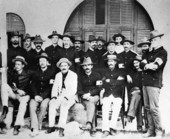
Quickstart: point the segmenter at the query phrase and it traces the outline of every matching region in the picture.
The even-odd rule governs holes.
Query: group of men
[[[144,39],[142,43],[138,44],[142,51],[142,56],[135,53],[132,49],[134,42],[127,39],[120,33],[116,34],[107,42],[100,36],[97,38],[91,34],[89,37],[89,44],[87,52],[83,50],[83,44],[86,42],[80,37],[74,37],[67,33],[61,35],[54,31],[47,37],[52,40],[52,45],[48,46],[43,51],[42,46],[44,41],[39,34],[32,38],[29,34],[25,34],[23,47],[19,47],[19,33],[15,32],[12,35],[11,44],[8,48],[7,55],[8,53],[8,83],[2,83],[2,87],[1,98],[3,109],[0,119],[0,133],[5,135],[5,120],[7,116],[9,108],[8,103],[9,99],[18,100],[19,102],[18,112],[15,120],[13,134],[18,135],[22,126],[24,126],[24,116],[29,104],[29,108],[31,123],[31,136],[35,136],[38,135],[38,131],[42,129],[42,125],[44,117],[48,112],[48,128],[46,132],[48,134],[55,131],[56,116],[58,112],[59,114],[58,126],[60,138],[64,136],[64,129],[68,119],[69,111],[77,102],[81,103],[85,107],[86,113],[86,123],[83,129],[90,131],[90,136],[95,136],[95,130],[96,106],[99,102],[102,107],[102,137],[104,138],[110,135],[115,135],[117,127],[116,126],[117,120],[124,100],[125,92],[128,94],[128,107],[126,121],[130,123],[136,116],[137,122],[137,129],[139,132],[143,132],[142,111],[142,107],[143,103],[147,115],[148,125],[147,131],[144,135],[144,137],[160,136],[164,133],[161,125],[159,107],[159,96],[162,85],[162,75],[164,67],[167,61],[167,53],[161,44],[161,37],[164,35],[155,30],[151,32],[151,39]],[[63,40],[63,47],[58,45],[59,39]],[[35,44],[35,50],[31,45],[32,41]],[[112,110],[111,119],[109,118],[110,114]],[[39,112],[37,116],[37,108]]]

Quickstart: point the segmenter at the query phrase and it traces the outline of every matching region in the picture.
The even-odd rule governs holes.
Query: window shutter
[[[134,5],[132,0],[127,0],[125,1],[121,1],[121,23],[123,26],[126,25],[132,25],[133,21],[133,12],[134,10],[133,5]]]
[[[110,12],[110,24],[120,24],[120,0],[110,0],[110,6],[109,4],[110,8],[109,6]]]
[[[87,0],[84,7],[84,24],[92,24],[93,26],[94,22],[94,0]]]

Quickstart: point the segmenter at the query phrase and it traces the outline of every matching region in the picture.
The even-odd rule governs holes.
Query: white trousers
[[[108,96],[110,97],[104,97],[103,99],[102,114],[103,121],[102,122],[102,131],[110,131],[110,128],[115,129],[116,129],[117,120],[120,112],[122,101],[122,99],[120,98],[116,98],[112,95]],[[111,120],[109,120],[109,113],[112,109],[112,113]]]
[[[58,109],[60,109],[60,114],[59,118],[58,127],[60,127],[64,128],[65,124],[66,125],[68,114],[68,112],[70,108],[75,102],[75,98],[74,95],[71,99],[70,97],[67,101],[63,96],[59,96],[59,97],[56,98],[58,99],[52,99],[49,103],[49,127],[54,127],[55,125],[55,119],[57,112]]]

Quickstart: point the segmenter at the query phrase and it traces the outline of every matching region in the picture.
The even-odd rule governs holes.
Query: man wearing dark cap
[[[102,58],[100,62],[102,66],[100,67],[103,67],[103,72],[104,72],[106,68],[107,70],[108,66],[107,61],[104,59],[107,59],[107,56],[110,55],[117,55],[117,52],[116,54],[115,49],[117,42],[113,41],[111,37],[108,42],[106,44],[107,52],[105,52],[102,56]]]
[[[61,58],[57,63],[57,67],[62,71],[56,74],[54,83],[52,89],[51,95],[51,99],[49,103],[49,127],[46,133],[50,133],[55,131],[55,119],[57,110],[61,109],[60,110],[60,115],[58,124],[59,132],[59,136],[62,137],[64,136],[64,128],[66,124],[68,116],[68,112],[70,108],[76,101],[75,101],[77,90],[78,78],[76,73],[70,70],[70,68],[72,64],[67,58]]]
[[[51,59],[51,63],[54,68],[55,66],[56,70],[57,73],[58,71],[58,67],[57,69],[56,66],[57,61],[58,63],[59,57],[59,52],[61,48],[58,44],[59,40],[60,38],[61,40],[61,36],[57,31],[53,31],[52,34],[49,35],[48,38],[51,39],[52,43],[50,46],[46,47],[45,51]]]
[[[82,64],[81,65],[84,71],[83,73],[79,75],[78,90],[78,95],[79,95],[81,99],[83,104],[84,104],[87,111],[87,118],[86,129],[89,130],[90,130],[90,135],[93,136],[95,135],[95,129],[94,125],[91,124],[94,123],[95,115],[96,105],[99,100],[99,98],[100,88],[96,86],[97,81],[102,79],[99,73],[95,72],[92,70],[93,66],[94,63],[92,61],[90,57],[85,57]]]
[[[75,61],[77,57],[78,59],[78,55],[77,52],[70,46],[72,46],[74,41],[74,37],[72,36],[71,35],[71,34],[66,32],[66,34],[65,32],[62,36],[63,43],[63,47],[60,51],[59,56],[59,58],[65,58],[69,59],[69,60],[72,64],[72,66],[70,68],[71,70],[76,71],[76,65]]]
[[[47,107],[48,109],[48,104],[50,100],[51,95],[51,91],[53,82],[55,76],[55,72],[53,68],[49,65],[50,58],[48,56],[44,51],[42,54],[35,58],[37,58],[38,59],[40,68],[37,69],[34,75],[32,83],[32,92],[30,104],[30,109],[31,127],[31,134],[29,134],[33,137],[39,134],[38,130],[41,130],[42,128],[42,122],[46,113]],[[40,108],[38,116],[37,115],[37,107],[40,106]]]
[[[28,65],[28,69],[29,68],[32,69],[30,68],[33,61],[35,60],[33,56],[32,58],[32,41],[33,41],[35,37],[31,37],[30,34],[26,33],[28,34],[25,34],[24,39],[23,38],[24,43],[23,47],[26,51],[27,55],[25,57],[27,61]]]
[[[97,39],[97,47],[95,51],[95,55],[97,56],[97,61],[95,70],[100,73],[102,73],[102,70],[103,68],[101,64],[102,57],[105,52],[106,54],[106,49],[104,48],[105,46],[105,41],[102,36],[99,36]]]
[[[89,44],[88,49],[85,53],[85,57],[90,57],[94,63],[97,63],[97,57],[95,51],[95,50],[97,46],[97,40],[95,36],[93,35],[89,35],[89,41],[88,39]]]
[[[125,78],[121,70],[118,69],[116,65],[118,60],[116,55],[107,55],[107,59],[108,67],[109,67],[105,73],[103,75],[103,79],[102,77],[103,83],[102,81],[103,88],[100,95],[102,99],[103,106],[102,107],[102,119],[103,117],[102,125],[102,129],[103,135],[102,133],[102,138],[104,138],[111,134],[111,135],[115,135],[117,127],[116,129],[117,120],[120,112],[120,111],[122,103],[122,91]],[[109,120],[109,113],[112,108],[112,113],[111,120]]]
[[[35,49],[31,49],[30,52],[29,56],[31,57],[30,62],[29,60],[30,64],[29,63],[28,68],[35,71],[37,69],[38,65],[36,59],[37,55],[38,56],[43,52],[45,51],[42,50],[42,46],[44,41],[41,37],[40,35],[36,35],[34,41],[33,39],[34,46],[35,44]]]
[[[117,44],[115,48],[115,52],[118,54],[124,51],[124,48],[121,43],[124,39],[125,41],[125,36],[121,35],[123,34],[118,33],[116,34],[112,37],[115,42],[117,42]]]
[[[19,37],[22,36],[18,33],[20,32],[12,32],[11,35],[11,44],[8,48],[7,53],[7,59],[8,63],[7,64],[10,69],[12,69],[14,66],[13,62],[12,64],[12,59],[14,59],[17,55],[24,56],[25,58],[26,54],[26,51],[20,46],[19,45]]]
[[[14,128],[13,133],[14,135],[18,135],[20,131],[21,130],[19,130],[21,126],[24,126],[24,116],[26,111],[28,100],[29,102],[31,91],[30,84],[32,80],[33,76],[33,72],[28,70],[25,70],[24,68],[27,64],[24,57],[20,56],[16,56],[12,61],[15,65],[14,68],[14,72],[10,71],[8,71],[8,84],[2,84],[2,88],[1,97],[3,109],[2,116],[1,114],[0,121],[1,121],[0,126],[1,128],[1,123],[3,123],[4,119],[5,119],[8,112],[8,102],[9,98],[20,101],[19,102],[19,106],[17,115],[16,120],[14,124]]]
[[[150,50],[151,48],[150,47],[151,43],[145,36],[142,40],[142,42],[138,44],[138,48],[141,48],[142,55],[143,55],[149,51],[152,51]]]
[[[163,47],[161,43],[161,38],[164,34],[159,33],[156,29],[149,34],[151,35],[149,40],[151,43],[152,51],[149,52],[144,55],[141,63],[141,67],[142,67],[144,71],[143,78],[143,89],[144,105],[146,112],[147,110],[148,125],[149,127],[147,133],[143,136],[146,137],[150,137],[154,136],[159,137],[163,135],[163,131],[162,127],[161,122],[159,107],[159,100],[160,90],[162,87],[162,81],[163,71],[167,61],[167,52]]]
[[[133,71],[131,75],[133,81],[131,86],[130,93],[130,102],[127,113],[127,117],[126,122],[127,122],[131,123],[134,118],[136,117],[137,124],[137,128],[138,132],[143,132],[142,125],[143,125],[142,112],[143,97],[142,92],[142,69],[140,67],[140,63],[142,59],[142,57],[138,55],[138,57],[137,55],[135,59],[134,57],[133,64]]]

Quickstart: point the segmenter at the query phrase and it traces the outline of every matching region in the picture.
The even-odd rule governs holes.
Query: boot
[[[55,127],[48,127],[47,131],[44,133],[49,134],[55,131]]]
[[[61,128],[59,130],[59,136],[62,137],[64,136],[64,130],[65,129]]]
[[[3,111],[1,116],[0,117],[0,122],[4,120],[5,119],[8,112],[8,107],[7,106],[3,106]]]
[[[19,132],[20,126],[18,125],[16,126],[14,126],[13,135],[18,135],[20,131]]]

